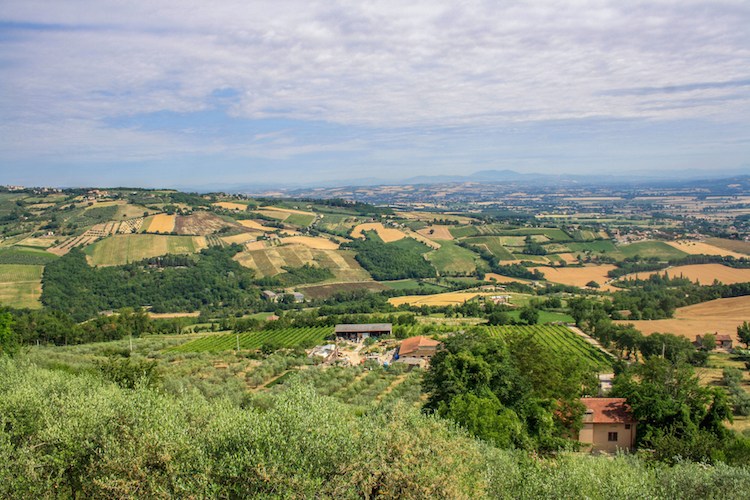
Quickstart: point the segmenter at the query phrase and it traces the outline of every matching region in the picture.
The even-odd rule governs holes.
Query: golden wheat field
[[[549,268],[545,267],[540,269],[544,274],[546,280],[563,284],[581,287],[585,287],[588,282],[594,281],[601,285],[610,279],[606,274],[611,270],[616,268],[612,265],[602,265],[598,266],[576,267]]]
[[[386,243],[399,240],[406,237],[404,233],[397,229],[384,227],[382,223],[367,223],[358,225],[354,228],[351,234],[353,238],[364,238],[363,231],[375,231],[382,240]]]
[[[719,299],[677,309],[672,319],[645,321],[615,321],[619,324],[626,324],[631,323],[646,336],[655,332],[668,333],[684,336],[691,340],[695,340],[695,336],[709,333],[728,334],[737,342],[737,327],[744,321],[750,321],[750,296]]]
[[[419,306],[423,305],[436,306],[460,305],[469,300],[480,295],[495,295],[493,294],[470,292],[449,292],[449,293],[426,295],[417,295],[393,297],[387,301],[396,307],[402,304],[407,304]]]
[[[237,203],[227,202],[217,202],[212,205],[216,206],[230,210],[237,210],[244,211],[247,209],[247,205]]]
[[[260,231],[266,231],[270,229],[265,226],[261,225],[261,224],[254,220],[240,220],[239,223],[244,226],[252,229],[256,229]]]
[[[339,244],[326,238],[319,237],[297,236],[281,239],[281,244],[291,243],[295,244],[299,244],[316,249],[329,249],[334,250],[339,248]]]
[[[681,241],[677,241],[673,242],[666,242],[671,246],[686,253],[695,255],[696,254],[714,255],[731,256],[736,258],[747,257],[747,255],[724,249],[703,242]]]
[[[449,226],[438,225],[435,225],[418,230],[417,232],[426,238],[435,239],[450,240],[454,239],[452,235],[449,230]]]
[[[157,214],[153,218],[148,228],[148,232],[170,233],[174,230],[175,220],[175,215]]]
[[[674,277],[682,275],[694,282],[697,280],[704,285],[712,284],[715,279],[724,284],[732,284],[737,283],[750,282],[750,269],[737,269],[728,267],[721,264],[698,264],[692,265],[675,267],[667,270],[669,276]]]
[[[248,233],[242,233],[237,235],[222,237],[220,239],[229,244],[237,243],[238,244],[253,243],[256,239],[256,235]]]

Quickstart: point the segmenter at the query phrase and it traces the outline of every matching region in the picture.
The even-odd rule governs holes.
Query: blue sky
[[[0,184],[72,186],[80,185],[161,187],[282,182],[298,183],[376,177],[394,181],[418,175],[465,174],[491,169],[510,169],[526,173],[614,173],[686,169],[734,169],[750,163],[750,2],[632,1],[521,2],[357,1],[345,2],[267,1],[41,1],[25,0],[0,2]]]

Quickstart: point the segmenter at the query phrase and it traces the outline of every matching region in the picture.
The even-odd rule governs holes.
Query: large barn
[[[384,323],[382,324],[340,324],[335,326],[335,336],[346,340],[361,341],[368,337],[372,337],[376,338],[392,334],[392,323]]]

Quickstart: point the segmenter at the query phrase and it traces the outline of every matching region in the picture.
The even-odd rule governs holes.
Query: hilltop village
[[[750,190],[746,178],[695,186],[628,188],[455,184],[326,189],[259,193],[197,193],[129,188],[66,189],[7,186],[0,190],[1,416],[6,424],[1,443],[8,479],[33,469],[34,482],[7,482],[9,498],[59,489],[65,498],[155,496],[284,497],[294,490],[311,496],[368,498],[413,496],[546,498],[569,493],[604,499],[608,488],[640,488],[654,498],[690,498],[709,482],[716,498],[741,498],[737,484],[750,485],[750,376]],[[582,471],[597,470],[610,481],[593,487]],[[692,476],[690,488],[678,480],[680,474]]]

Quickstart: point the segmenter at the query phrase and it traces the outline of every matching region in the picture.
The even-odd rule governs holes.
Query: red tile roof
[[[732,341],[732,339],[730,335],[724,334],[717,334],[719,335],[715,335],[716,342],[717,341]]]
[[[403,341],[399,350],[399,356],[414,352],[421,347],[437,347],[440,343],[440,342],[420,335],[420,336],[408,338]]]
[[[587,410],[593,410],[593,422],[596,423],[638,423],[633,418],[631,414],[629,405],[627,405],[626,398],[582,398],[581,402],[586,406]],[[584,416],[584,422],[591,422],[592,421]]]

